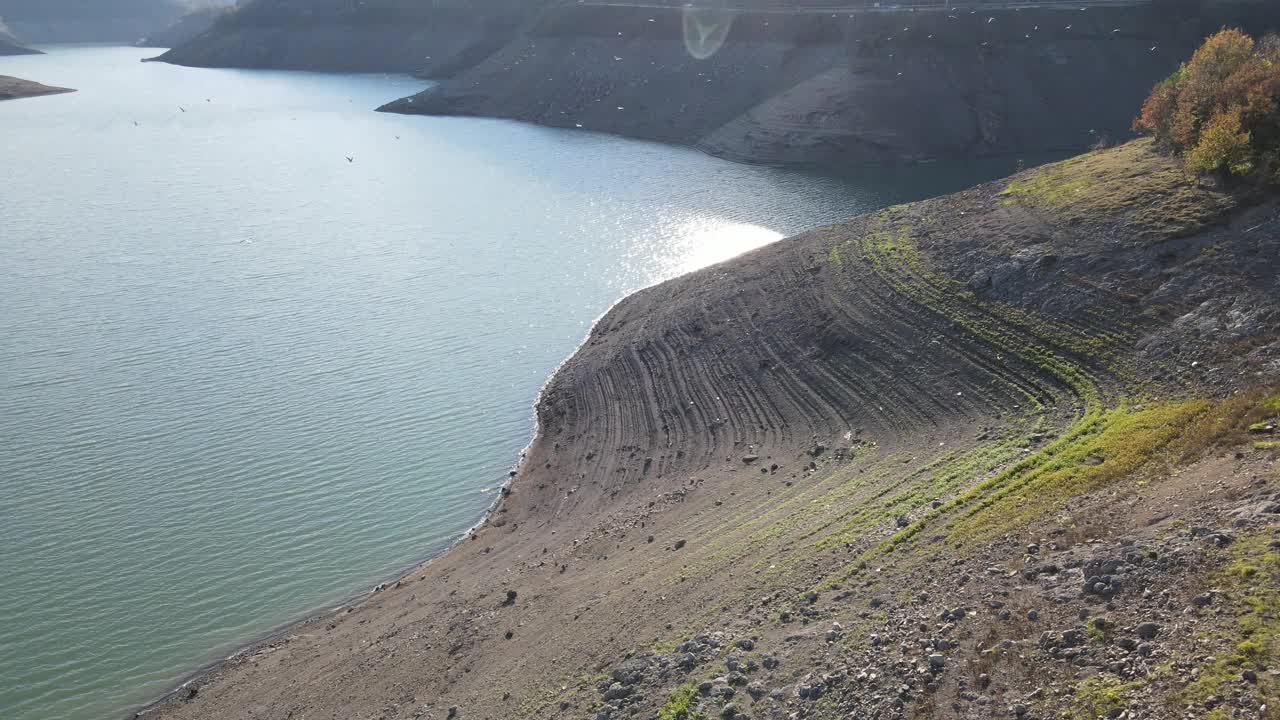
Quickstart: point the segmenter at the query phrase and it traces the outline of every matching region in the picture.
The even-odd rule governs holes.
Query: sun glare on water
[[[781,239],[784,234],[756,225],[713,219],[698,219],[685,222],[679,229],[669,258],[668,277],[684,274],[724,261]]]

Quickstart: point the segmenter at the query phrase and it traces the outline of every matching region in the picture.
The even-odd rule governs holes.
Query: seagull
[[[134,119],[133,123],[135,127],[139,126],[139,123],[135,120]]]
[[[1157,50],[1158,46],[1154,46],[1149,49],[1149,52],[1154,52]]]
[[[988,24],[992,23],[995,19],[994,17],[990,17],[986,20]]]
[[[180,111],[184,113],[186,112],[184,107],[179,106]]]
[[[1122,31],[1118,28],[1112,31],[1113,34],[1117,34],[1118,33]]]
[[[1065,29],[1068,30],[1072,29],[1072,25],[1070,24],[1068,24]]]
[[[400,135],[395,135],[395,139],[399,140],[400,139]]]
[[[347,160],[349,163],[353,163],[354,162],[354,158],[351,156],[345,156]]]

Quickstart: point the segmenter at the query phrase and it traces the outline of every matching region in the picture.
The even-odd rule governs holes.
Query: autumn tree
[[[1236,29],[1225,29],[1208,38],[1192,57],[1171,76],[1155,86],[1134,123],[1134,130],[1152,135],[1161,148],[1185,155],[1190,168],[1200,171],[1246,175],[1259,171],[1274,174],[1280,165],[1280,39],[1270,36],[1258,41]]]

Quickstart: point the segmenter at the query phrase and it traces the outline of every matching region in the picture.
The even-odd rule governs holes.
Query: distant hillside
[[[172,24],[149,34],[136,44],[141,47],[171,48],[180,46],[190,42],[213,26],[216,21],[232,10],[230,7],[206,7],[190,11]]]
[[[548,0],[436,0],[256,0],[160,58],[184,65],[417,73],[440,82],[429,91],[384,107],[395,112],[508,118],[558,127],[585,129],[693,146],[717,156],[747,162],[840,169],[856,164],[1086,149],[1103,139],[1128,139],[1132,101],[1169,73],[1207,34],[1229,24],[1257,34],[1280,28],[1280,3],[1245,0],[1153,0],[1033,8],[993,6],[979,10],[891,10],[851,13],[816,12],[819,1],[742,0],[731,13],[693,13],[678,3],[552,2]]]
[[[416,0],[365,0],[356,4],[346,0],[256,0],[219,21],[214,29],[161,56],[162,60],[180,65],[238,67],[254,67],[366,72],[412,72],[445,73],[476,63],[514,38],[529,18],[546,0],[493,0],[420,2]]]
[[[164,28],[177,21],[186,13],[190,6],[185,0],[0,0],[0,17],[4,18],[16,36],[29,43],[100,42],[134,42],[159,28]]]

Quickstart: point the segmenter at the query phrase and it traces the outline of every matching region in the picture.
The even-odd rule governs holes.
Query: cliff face
[[[384,107],[395,112],[495,116],[561,127],[576,127],[696,146],[713,154],[742,161],[840,168],[855,163],[1020,153],[1085,148],[1104,138],[1127,138],[1134,102],[1193,50],[1207,33],[1232,23],[1260,32],[1280,25],[1280,8],[1263,4],[1159,4],[1138,6],[939,12],[890,12],[841,14],[738,12],[717,21],[729,29],[723,45],[709,58],[685,42],[686,10],[571,6],[546,11],[520,38],[475,66],[446,78],[428,92]]]
[[[448,1],[425,3],[414,0],[368,0],[356,4],[347,0],[258,0],[221,19],[214,28],[158,58],[178,65],[299,69],[353,72],[443,72],[478,61],[514,37],[525,18],[528,6],[515,0],[484,0],[474,3]]]
[[[468,540],[353,606],[265,642],[179,692],[155,716],[168,719],[299,715],[338,717],[530,719],[712,718],[753,719],[1089,717],[1253,716],[1280,691],[1280,679],[1263,671],[1279,662],[1280,476],[1276,473],[1280,362],[1280,200],[1274,191],[1233,193],[1196,184],[1172,161],[1139,142],[1037,169],[961,193],[853,218],[636,293],[608,312],[546,387],[538,404],[539,434],[493,514]]]

